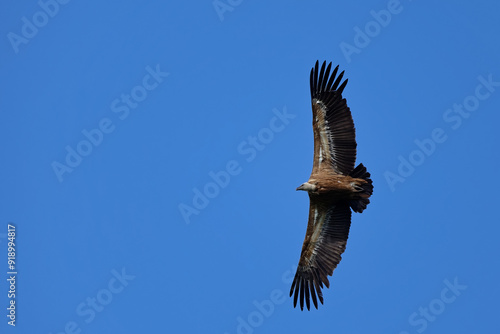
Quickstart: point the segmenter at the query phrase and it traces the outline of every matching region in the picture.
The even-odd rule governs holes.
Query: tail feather
[[[364,164],[359,164],[350,174],[351,177],[363,179],[367,182],[360,186],[360,191],[357,195],[361,198],[354,199],[350,201],[350,205],[353,211],[361,213],[367,206],[370,202],[369,198],[373,192],[373,184],[370,178],[370,174],[367,170],[363,165]]]

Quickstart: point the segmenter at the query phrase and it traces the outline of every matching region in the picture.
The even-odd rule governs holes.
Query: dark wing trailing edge
[[[312,299],[314,306],[318,309],[318,299],[323,305],[323,297],[322,293],[323,283],[328,289],[329,283],[327,276],[331,276],[341,259],[341,255],[345,250],[349,232],[351,220],[351,211],[348,203],[340,203],[336,205],[328,207],[324,204],[311,201],[308,226],[297,271],[292,284],[290,292],[290,296],[294,295],[294,306],[295,308],[299,299],[301,310],[303,310],[305,300],[307,309],[310,310],[310,299]]]
[[[313,114],[313,126],[315,145],[313,173],[325,167],[324,162],[338,174],[348,175],[354,168],[356,157],[356,150],[355,131],[354,124],[350,110],[344,98],[342,98],[342,93],[347,83],[347,78],[341,85],[340,83],[344,74],[343,70],[337,78],[338,65],[330,75],[332,63],[329,63],[325,70],[326,62],[323,62],[320,70],[318,60],[310,74],[310,84]]]

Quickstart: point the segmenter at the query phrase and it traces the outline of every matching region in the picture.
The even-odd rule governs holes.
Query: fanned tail
[[[363,165],[364,164],[359,164],[349,175],[354,178],[364,179],[367,182],[359,186],[361,189],[357,195],[361,198],[354,199],[350,201],[350,205],[353,211],[361,213],[367,206],[370,202],[369,198],[373,192],[373,184],[370,178],[370,174],[367,170]]]

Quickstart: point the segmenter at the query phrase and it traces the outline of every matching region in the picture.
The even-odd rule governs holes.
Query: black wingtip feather
[[[304,302],[304,280],[305,279],[301,278],[300,285],[300,306],[301,310],[303,310]]]
[[[327,67],[325,71],[321,87],[321,91],[325,91],[326,85],[327,85],[327,81],[329,77],[329,74],[331,69],[332,63],[330,62]]]
[[[297,282],[296,285],[294,295],[294,308],[296,307],[297,303],[299,288],[299,282]]]
[[[325,91],[331,91],[332,89],[332,85],[338,71],[339,67],[339,65],[337,65],[331,75],[327,85],[325,88]]]
[[[311,69],[310,76],[310,85],[311,99],[314,95],[314,69],[315,68]]]
[[[289,296],[291,297],[294,291],[294,289],[296,282],[297,278],[297,274],[296,274],[292,283]]]
[[[345,71],[342,71],[337,78],[334,83],[332,87],[332,90],[337,90],[337,88],[340,83],[340,82],[342,79]]]
[[[319,74],[319,78],[317,82],[317,92],[321,92],[322,90],[323,84],[323,80],[325,80],[328,78],[324,77],[325,71],[326,62],[325,60],[322,64]]]
[[[319,61],[317,60],[315,64],[314,71],[314,96],[318,94],[318,89],[317,85],[318,81],[318,77]]]
[[[338,92],[342,94],[343,91],[347,84],[348,80],[349,79],[346,79],[337,90]]]
[[[315,287],[314,282],[312,282],[309,284],[310,290],[310,294],[312,298],[313,303],[316,309],[318,309],[317,299],[315,291]]]
[[[308,280],[305,280],[305,296],[306,306],[309,311],[310,309],[310,305],[309,282]]]

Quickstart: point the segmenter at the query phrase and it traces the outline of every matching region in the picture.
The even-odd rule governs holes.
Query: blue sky
[[[0,13],[0,100],[1,182],[0,193],[1,333],[266,333],[498,333],[499,265],[498,195],[500,82],[499,2],[358,1],[351,3],[312,1],[293,4],[284,1],[264,2],[233,0],[158,3],[43,0],[3,4]],[[350,82],[344,91],[357,128],[358,158],[371,172],[375,187],[371,204],[363,214],[354,214],[347,249],[318,310],[303,312],[293,308],[288,293],[306,230],[309,201],[307,195],[294,189],[308,179],[312,166],[313,141],[308,74],[317,59],[340,64]],[[10,222],[16,228],[16,328],[8,324],[7,228]]]

